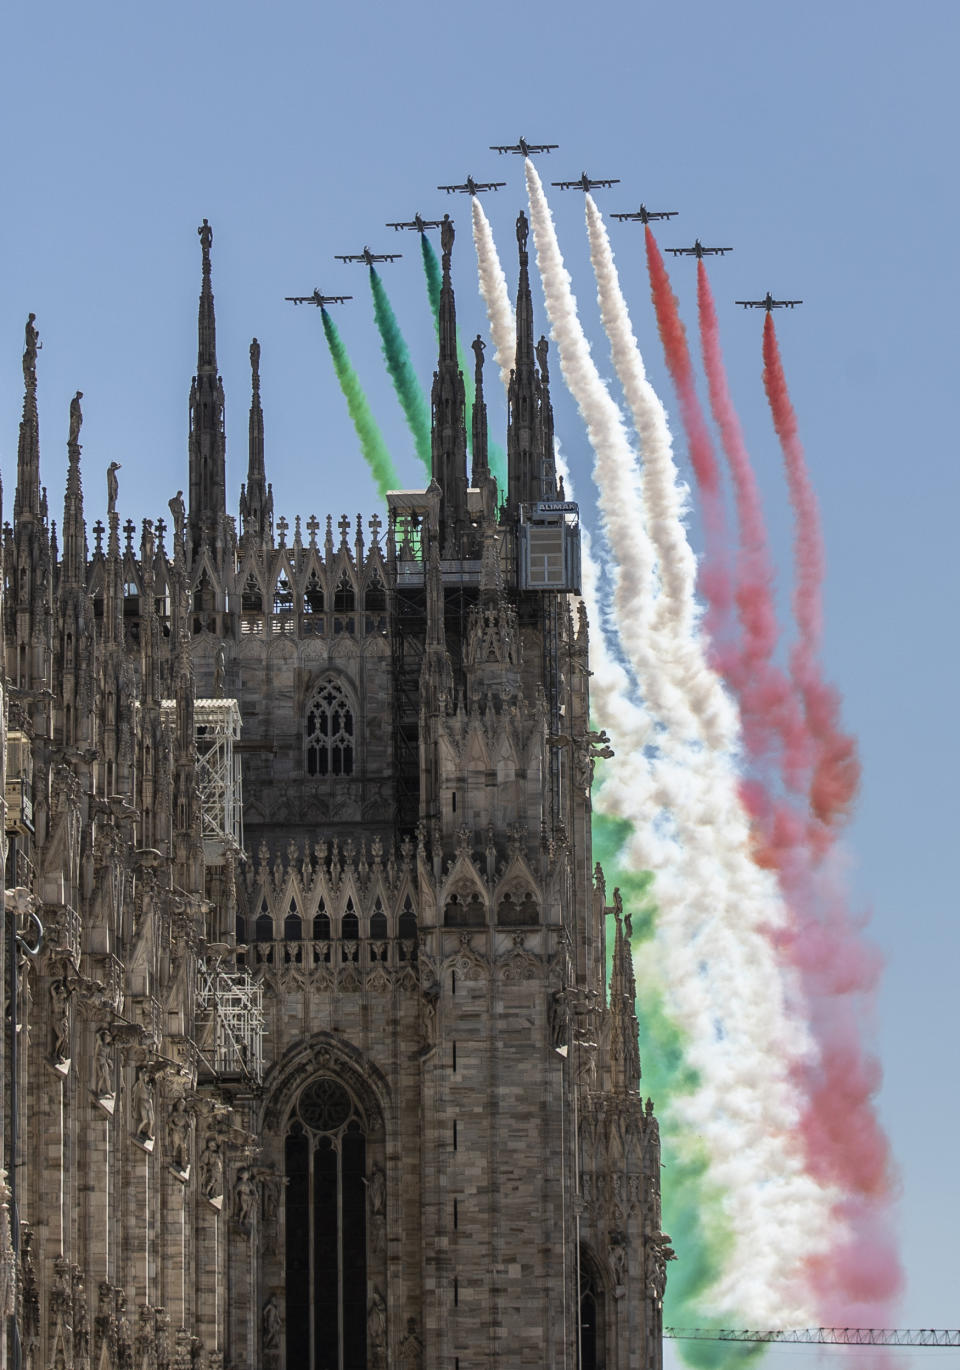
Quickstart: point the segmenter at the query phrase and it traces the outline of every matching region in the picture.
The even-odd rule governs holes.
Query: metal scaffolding
[[[194,706],[194,720],[204,859],[206,866],[222,866],[228,852],[242,850],[242,792],[240,759],[234,748],[240,736],[241,718],[237,700],[230,698],[196,699]],[[173,717],[176,707],[175,700],[163,700],[161,708]]]
[[[197,1005],[197,1045],[205,1062],[217,1076],[247,1078],[259,1084],[263,1073],[263,1043],[265,1020],[262,1005],[262,991],[247,972],[226,971],[219,960],[208,962],[198,962]]]

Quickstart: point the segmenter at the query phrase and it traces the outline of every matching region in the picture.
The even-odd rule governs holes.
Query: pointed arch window
[[[383,1170],[371,1166],[367,1155],[368,1123],[357,1101],[340,1080],[325,1075],[308,1082],[297,1100],[287,1126],[285,1142],[285,1344],[287,1365],[319,1370],[337,1367],[347,1370],[367,1365],[368,1281],[368,1208],[374,1225],[383,1221],[384,1205]]]
[[[356,605],[356,593],[347,572],[343,570],[336,587],[334,595],[334,634],[347,633],[352,635],[355,631],[355,622],[354,613]]]
[[[308,578],[302,597],[302,625],[304,633],[313,634],[323,634],[325,630],[325,600],[324,591],[315,569]]]
[[[320,683],[309,705],[306,721],[306,769],[308,775],[322,777],[340,777],[353,775],[355,766],[355,713],[343,687],[331,676]]]

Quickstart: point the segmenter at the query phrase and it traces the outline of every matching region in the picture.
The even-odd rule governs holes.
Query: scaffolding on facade
[[[228,852],[242,850],[242,791],[240,757],[234,748],[240,737],[241,717],[237,700],[230,698],[196,699],[194,706],[194,721],[204,860],[206,866],[223,865]],[[174,700],[163,700],[161,709],[173,719],[176,704]]]
[[[217,1077],[247,1078],[259,1084],[263,1073],[263,1041],[265,1026],[261,988],[246,971],[226,971],[219,960],[208,962],[201,960],[198,964],[196,1015],[197,1046],[203,1060]]]

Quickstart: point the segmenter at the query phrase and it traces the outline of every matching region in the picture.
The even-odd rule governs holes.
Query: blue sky
[[[464,337],[486,327],[476,288],[467,199],[439,195],[437,182],[502,173],[509,187],[485,202],[513,284],[513,219],[523,203],[522,166],[486,150],[520,134],[561,144],[540,172],[620,176],[623,184],[597,197],[603,209],[670,208],[682,215],[658,235],[663,246],[702,238],[736,247],[711,268],[732,384],[758,469],[780,565],[789,567],[790,519],[760,380],[760,321],[731,303],[770,290],[806,301],[777,325],[823,516],[829,562],[826,658],[862,747],[865,785],[850,836],[851,876],[887,962],[876,1029],[886,1077],[880,1105],[901,1167],[903,1253],[909,1277],[901,1325],[956,1326],[958,1180],[956,1089],[958,906],[953,853],[957,823],[955,508],[960,488],[952,404],[958,358],[955,153],[957,6],[927,0],[908,6],[845,0],[806,3],[595,3],[355,6],[210,0],[149,6],[51,3],[9,9],[0,66],[6,211],[0,229],[0,456],[8,517],[12,506],[24,317],[39,316],[42,467],[54,511],[62,507],[68,399],[82,388],[88,523],[104,510],[104,469],[119,460],[123,516],[159,515],[186,478],[186,409],[195,352],[199,220],[212,220],[219,356],[227,393],[228,479],[235,493],[245,470],[249,338],[260,337],[268,465],[278,513],[373,510],[376,501],[329,365],[317,314],[282,301],[315,286],[356,296],[336,318],[406,482],[421,477],[380,357],[364,270],[331,260],[364,244],[407,254],[383,276],[425,381],[435,347],[415,237],[384,229],[385,220],[451,210],[458,224],[455,278]],[[639,227],[611,225],[614,248],[652,380],[676,411],[652,322]],[[610,371],[593,296],[579,196],[553,194],[558,230],[602,370]],[[558,432],[585,494],[590,463],[583,426],[567,397],[557,394]],[[695,323],[693,264],[671,268],[689,327]],[[502,407],[491,405],[491,435],[504,427]]]

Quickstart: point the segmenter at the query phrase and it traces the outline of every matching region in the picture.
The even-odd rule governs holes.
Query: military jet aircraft
[[[734,249],[727,247],[706,247],[701,244],[700,240],[696,239],[693,247],[675,248],[668,248],[667,251],[674,255],[689,255],[701,260],[704,256],[713,255],[722,255]]]
[[[416,212],[412,221],[388,222],[385,226],[392,227],[396,232],[403,229],[410,230],[418,230],[422,235],[426,230],[441,227],[441,221],[424,220],[418,212]]]
[[[548,153],[557,149],[559,145],[547,144],[530,144],[521,136],[516,145],[490,145],[490,150],[494,150],[501,154],[507,153],[526,156],[542,153]]]
[[[448,193],[458,192],[468,193],[473,197],[479,193],[491,190],[495,191],[505,186],[506,182],[476,182],[468,173],[465,183],[461,184],[441,185],[437,188]]]
[[[401,258],[403,254],[375,254],[365,245],[361,254],[335,254],[335,259],[347,262],[362,262],[370,266],[377,262],[391,262]]]
[[[657,220],[666,220],[677,215],[678,211],[648,211],[645,206],[641,203],[639,210],[633,212],[613,213],[611,217],[620,221],[638,221],[644,224]]]
[[[605,179],[590,179],[584,171],[579,178],[575,180],[554,182],[550,184],[563,189],[580,189],[586,192],[598,187],[609,187],[619,183],[619,178]]]
[[[302,297],[284,297],[287,301],[298,305],[302,303],[312,303],[319,307],[323,307],[330,303],[342,303],[354,297],[340,295],[328,296],[321,294],[317,287],[312,294]]]
[[[764,299],[755,301],[734,301],[745,308],[762,308],[769,312],[774,309],[786,307],[791,308],[804,302],[800,300],[775,300],[768,290]]]

